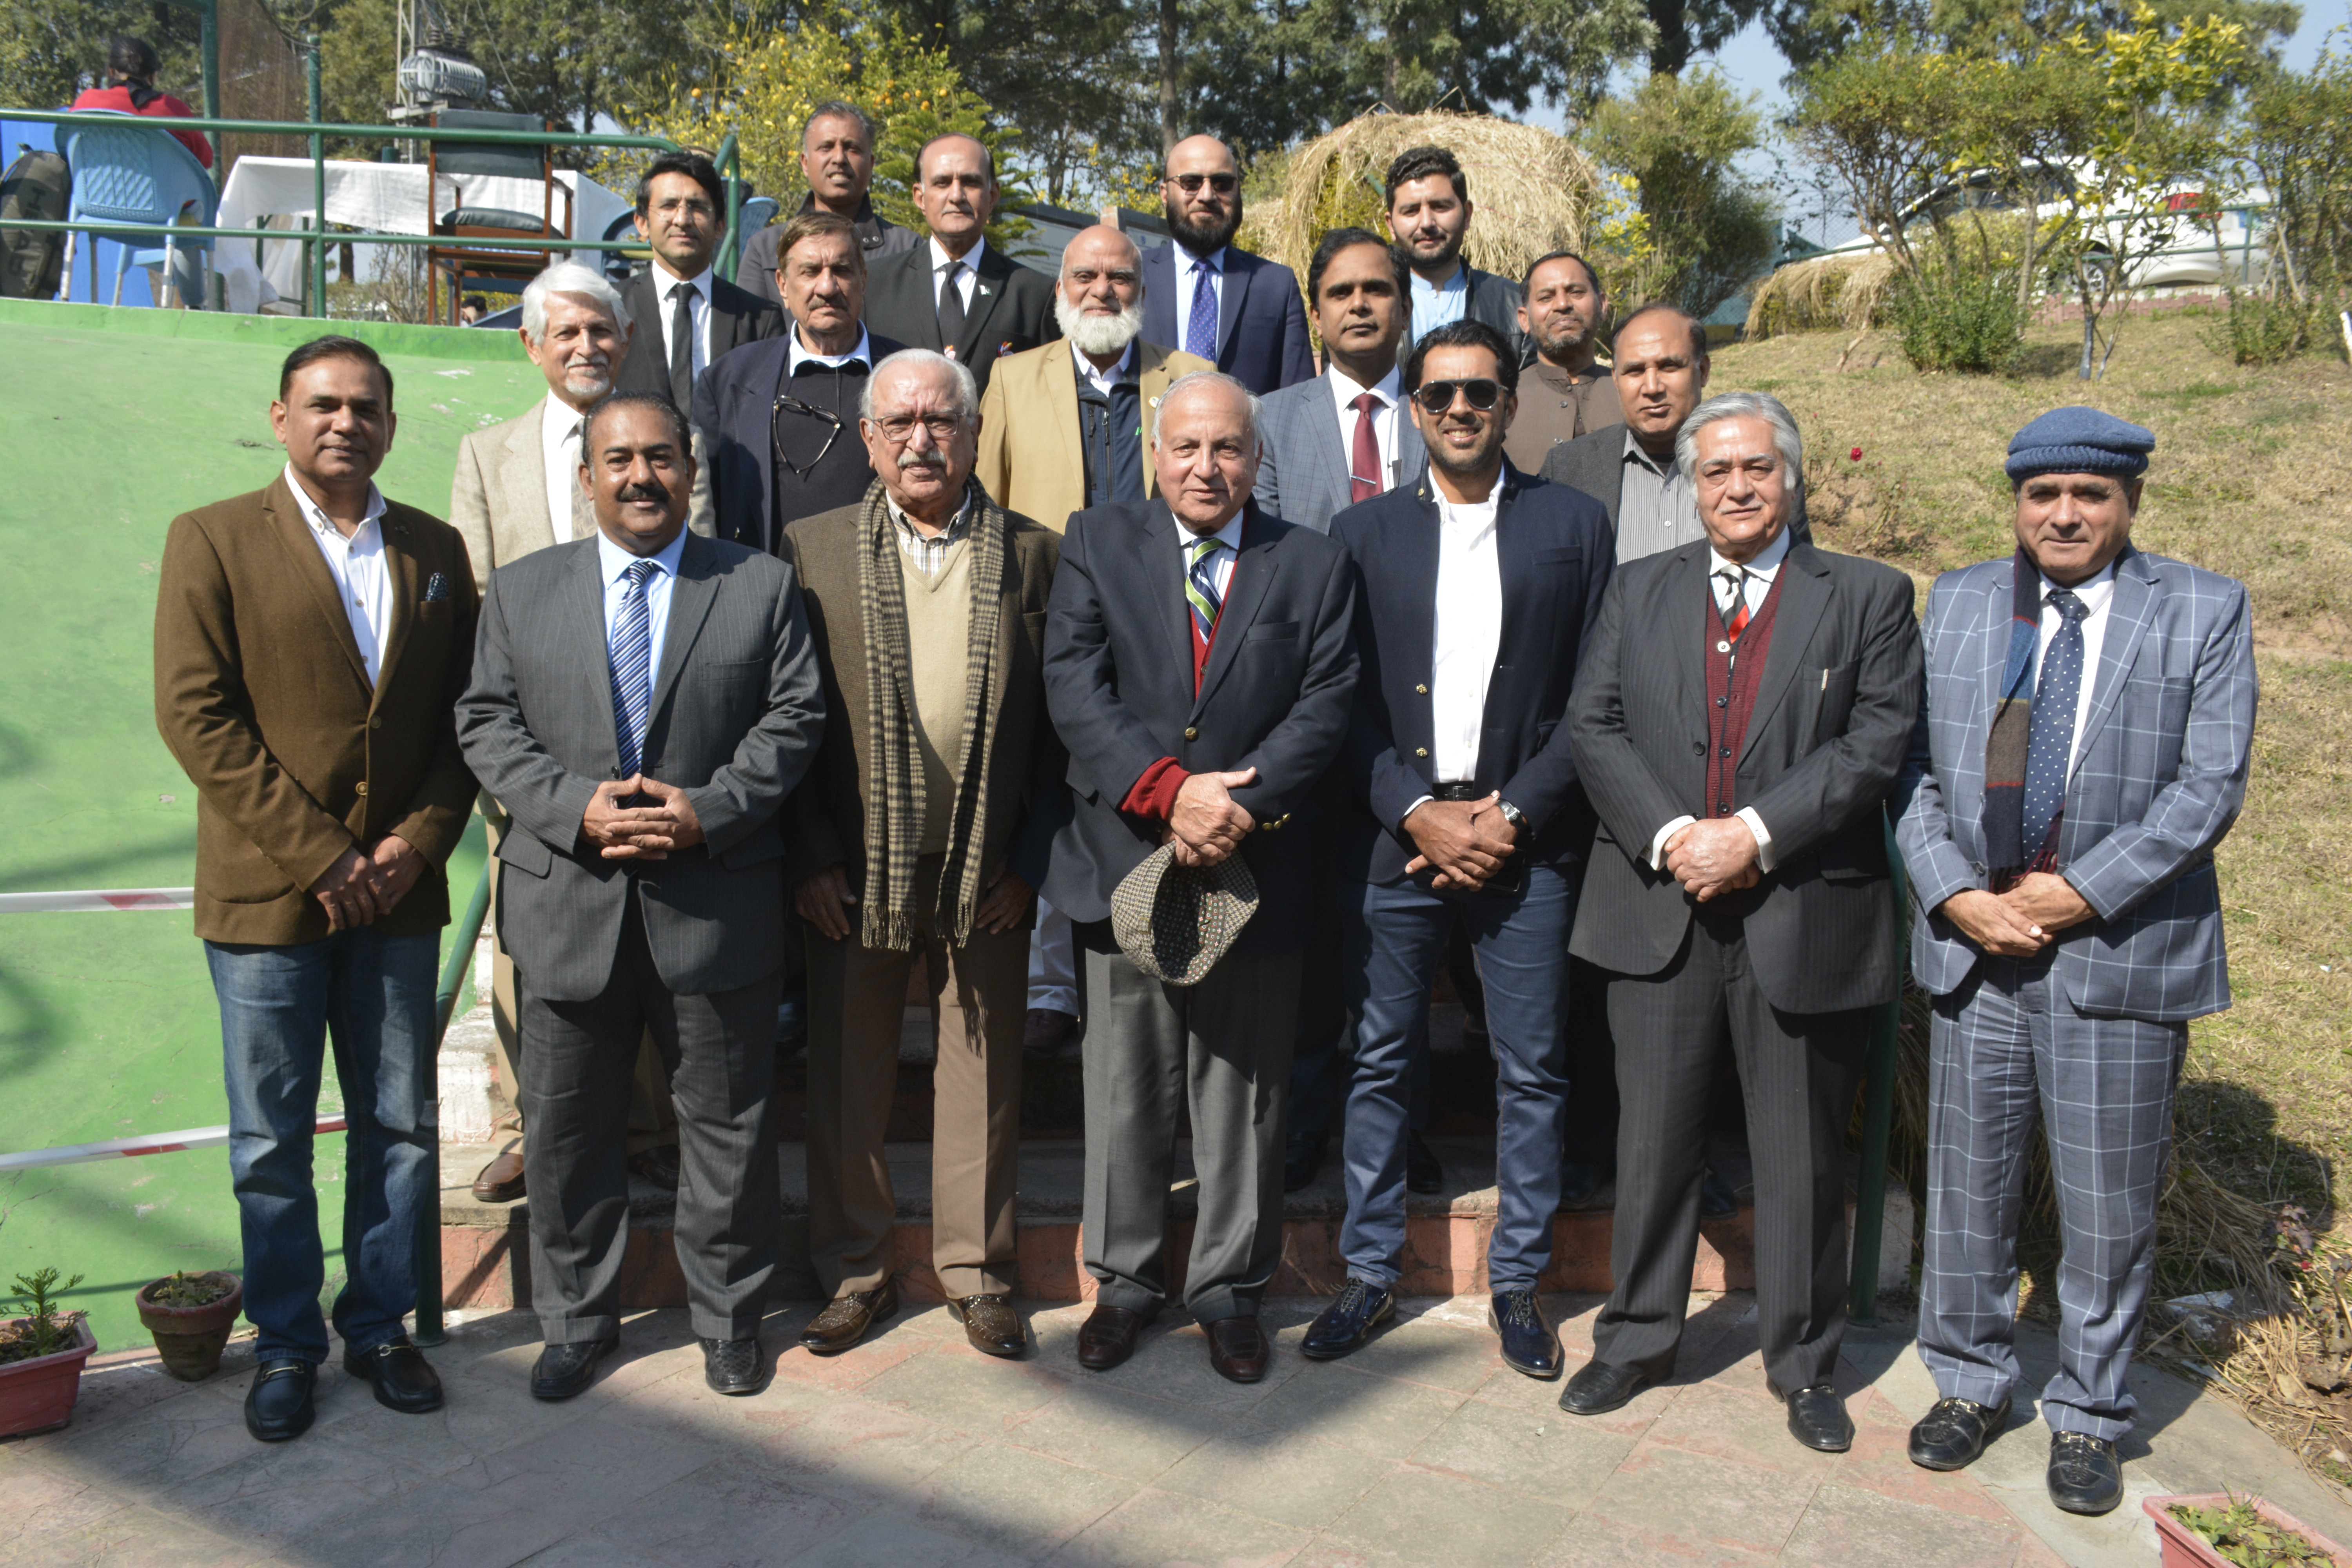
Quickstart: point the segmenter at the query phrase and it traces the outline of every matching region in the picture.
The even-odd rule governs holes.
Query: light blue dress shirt
[[[1444,285],[1433,287],[1417,273],[1412,274],[1410,293],[1411,315],[1399,356],[1426,333],[1463,319],[1466,311],[1468,267],[1458,262],[1454,273]]]
[[[1192,306],[1192,298],[1199,280],[1195,264],[1205,263],[1210,269],[1208,278],[1218,310],[1218,320],[1222,330],[1223,287],[1228,258],[1228,247],[1223,247],[1206,256],[1196,258],[1179,244],[1172,247],[1176,282],[1176,317],[1178,342],[1169,346],[1190,352],[1182,341]]]
[[[626,590],[628,568],[642,559],[650,559],[660,568],[646,584],[650,650],[648,673],[650,685],[657,685],[672,591],[688,531],[682,527],[677,538],[652,558],[635,556],[618,546],[599,530],[596,543],[602,577],[605,639],[608,651],[613,645],[615,624]]]

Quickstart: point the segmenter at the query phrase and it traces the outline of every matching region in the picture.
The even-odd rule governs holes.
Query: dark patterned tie
[[[1733,565],[1717,574],[1729,584],[1729,597],[1717,607],[1726,626],[1727,639],[1736,645],[1749,622],[1750,615],[1744,589],[1748,574],[1744,566]]]
[[[959,342],[963,333],[966,322],[966,313],[960,280],[965,266],[959,260],[949,263],[940,289],[937,314],[939,330],[943,351],[955,358]]]
[[[1382,493],[1382,468],[1374,416],[1382,403],[1376,394],[1366,392],[1350,402],[1359,416],[1353,435],[1350,476],[1351,502],[1361,503]]]
[[[674,405],[682,411],[690,409],[692,398],[694,332],[692,306],[699,292],[692,283],[681,283],[672,291],[673,311],[669,342],[669,386]]]
[[[1214,363],[1217,356],[1218,304],[1214,280],[1217,275],[1205,260],[1196,260],[1193,268],[1194,280],[1185,334],[1185,351]]]
[[[2032,707],[2022,838],[2029,857],[2039,854],[2063,805],[2071,763],[2077,706],[2084,675],[2084,640],[2080,627],[2088,607],[2069,589],[2053,589],[2046,601],[2060,611],[2063,622],[2044,655]]]
[[[650,699],[651,644],[648,584],[660,568],[656,562],[642,560],[632,563],[625,573],[628,580],[612,630],[609,657],[618,751],[619,775],[626,779],[638,772]]]

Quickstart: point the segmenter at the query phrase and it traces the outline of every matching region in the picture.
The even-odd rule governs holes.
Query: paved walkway
[[[527,1314],[495,1312],[461,1324],[434,1358],[450,1389],[448,1408],[426,1418],[389,1414],[336,1369],[322,1383],[320,1426],[300,1441],[261,1448],[240,1425],[250,1353],[205,1385],[174,1384],[137,1354],[93,1363],[75,1423],[62,1433],[0,1444],[0,1565],[438,1564],[455,1568],[756,1565],[1286,1564],[1298,1568],[1623,1564],[2153,1564],[2157,1551],[2138,1499],[2165,1489],[2261,1489],[2320,1529],[2352,1539],[2351,1514],[2241,1418],[2158,1373],[2141,1374],[2147,1423],[2128,1451],[2133,1498],[2106,1521],[2075,1521],[2042,1496],[2042,1429],[2023,1423],[1967,1474],[1934,1477],[1903,1458],[1906,1425],[1933,1397],[1899,1323],[1852,1336],[1842,1378],[1860,1434],[1850,1455],[1817,1456],[1791,1443],[1764,1387],[1748,1296],[1698,1300],[1679,1379],[1610,1417],[1578,1421],[1556,1408],[1557,1390],[1499,1367],[1477,1299],[1418,1301],[1373,1345],[1340,1364],[1307,1364],[1296,1350],[1313,1302],[1280,1302],[1276,1367],[1265,1384],[1238,1388],[1210,1371],[1197,1330],[1165,1318],[1133,1362],[1108,1375],[1081,1373],[1072,1357],[1083,1305],[1036,1310],[1033,1357],[1010,1364],[975,1355],[942,1309],[908,1312],[851,1354],[827,1362],[788,1352],[769,1391],[741,1401],[709,1394],[681,1312],[633,1318],[619,1361],[579,1400],[550,1406],[523,1392],[538,1338]],[[1575,1363],[1588,1352],[1594,1298],[1552,1301]],[[814,1308],[777,1311],[766,1336],[786,1344]],[[2047,1362],[2047,1336],[2029,1333],[2030,1360]]]

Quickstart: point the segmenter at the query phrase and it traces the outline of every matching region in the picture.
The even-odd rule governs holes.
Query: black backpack
[[[68,163],[60,154],[27,148],[0,176],[0,298],[53,299],[58,291],[64,233],[55,230],[32,230],[5,226],[8,218],[62,221],[68,214],[70,183]]]

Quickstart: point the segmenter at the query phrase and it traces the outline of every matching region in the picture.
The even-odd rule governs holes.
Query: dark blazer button
[[[368,786],[366,781],[361,781],[355,786],[356,794],[361,796],[365,796],[368,793]]]
[[[1427,695],[1430,689],[1426,684],[1417,684],[1415,688],[1416,694]]]
[[[1719,749],[1719,756],[1727,758],[1732,754],[1727,747]]]
[[[1425,758],[1429,755],[1429,752],[1427,748],[1417,748],[1415,753],[1418,758]]]
[[[1691,748],[1694,755],[1703,757],[1706,752],[1703,742],[1694,742]]]

